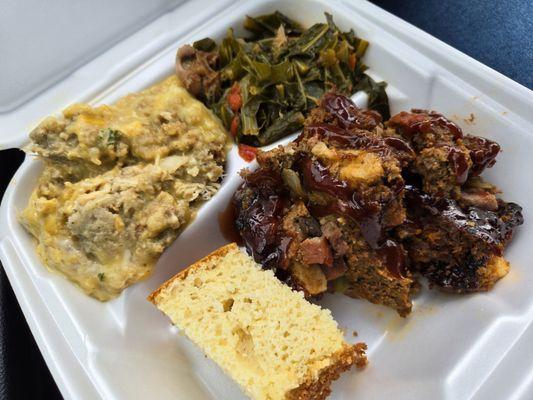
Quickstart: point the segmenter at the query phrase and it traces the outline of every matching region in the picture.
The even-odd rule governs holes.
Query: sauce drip
[[[238,213],[236,219],[236,227],[240,233],[244,243],[255,260],[266,268],[286,268],[286,261],[285,252],[290,242],[283,238],[283,233],[281,227],[284,211],[288,201],[287,195],[284,191],[281,177],[272,171],[265,169],[259,169],[245,176],[245,181],[235,194],[234,198]],[[252,188],[248,196],[244,192]]]
[[[485,168],[491,168],[496,162],[496,158],[501,149],[498,143],[485,138],[468,135],[465,138],[465,145],[469,148],[471,157],[473,164],[471,170],[471,176],[476,176],[481,174]]]
[[[316,136],[326,141],[331,144],[344,148],[366,150],[378,153],[385,156],[394,152],[397,157],[402,161],[407,161],[415,157],[415,153],[410,144],[401,138],[393,137],[389,137],[383,138],[369,134],[367,131],[359,130],[346,130],[330,124],[311,124],[306,127],[304,133],[297,139],[301,141],[304,136],[309,137]]]
[[[455,140],[457,140],[463,137],[462,129],[453,122],[449,120],[440,114],[435,114],[439,116],[438,117],[430,119],[415,125],[415,129],[423,133],[430,133],[434,131],[436,127],[440,127],[446,129],[451,133]]]
[[[465,183],[468,177],[469,173],[468,155],[463,151],[451,146],[446,146],[448,150],[448,160],[456,177],[457,183],[461,185]]]
[[[219,229],[225,239],[230,243],[236,242],[238,245],[242,245],[243,243],[242,239],[235,225],[236,213],[236,209],[232,198],[224,210],[218,214]]]
[[[359,225],[362,234],[370,247],[378,252],[390,273],[397,277],[406,276],[405,259],[404,251],[397,243],[390,239],[386,239],[381,219],[384,204],[380,204],[376,201],[364,201],[358,193],[349,188],[345,182],[337,179],[328,172],[327,168],[317,161],[306,158],[302,162],[303,183],[308,189],[327,193],[334,198],[325,206],[313,205],[309,206],[311,213],[318,217],[330,214],[344,215],[351,218]]]
[[[358,128],[370,130],[374,129],[381,121],[381,116],[378,112],[370,110],[362,110],[358,108],[352,100],[345,96],[329,92],[325,94],[322,99],[321,106],[326,112],[336,119],[337,123],[343,128]]]
[[[406,267],[405,252],[401,246],[393,240],[387,239],[383,244],[379,246],[378,250],[378,254],[384,259],[384,262],[389,272],[394,276],[398,278],[406,277]]]
[[[455,141],[463,137],[463,133],[460,127],[453,122],[449,120],[441,114],[434,111],[430,111],[415,109],[413,109],[412,112],[421,116],[422,117],[413,120],[413,122],[403,127],[403,134],[411,138],[418,133],[429,133],[434,132],[436,128],[442,128],[448,130],[452,135]]]
[[[523,220],[520,207],[513,203],[507,203],[505,207],[500,208],[496,211],[483,210],[477,207],[469,207],[463,210],[459,206],[456,201],[446,198],[436,198],[426,193],[411,185],[406,185],[405,190],[405,197],[408,208],[414,209],[418,210],[412,218],[419,219],[418,223],[423,224],[423,218],[428,217],[433,218],[437,217],[453,225],[458,230],[486,243],[491,247],[495,254],[501,255],[504,243],[512,236],[513,228],[523,223]]]

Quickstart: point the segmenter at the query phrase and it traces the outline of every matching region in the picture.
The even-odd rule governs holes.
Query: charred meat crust
[[[494,258],[502,256],[505,247],[512,238],[514,229],[523,223],[521,207],[513,203],[505,203],[500,200],[496,210],[483,209],[475,206],[461,207],[455,200],[444,198],[436,199],[411,186],[406,186],[406,202],[409,222],[397,229],[404,247],[408,251],[411,269],[415,270],[427,278],[431,284],[447,291],[461,293],[487,290],[502,277],[496,270],[492,278],[487,276],[487,268]]]
[[[418,288],[417,274],[427,277],[431,285],[458,293],[487,290],[506,273],[508,266],[501,256],[516,227],[523,222],[520,206],[496,198],[497,189],[477,177],[484,169],[493,165],[500,146],[490,140],[465,134],[457,125],[434,111],[416,110],[396,114],[383,126],[380,115],[372,111],[358,109],[349,98],[328,92],[307,119],[302,134],[291,144],[258,154],[259,169],[242,172],[244,182],[234,196],[237,213],[236,225],[248,250],[263,267],[276,269],[278,276],[309,295],[318,295],[328,287],[342,287],[346,294],[389,306],[405,317],[411,310],[411,298]]]

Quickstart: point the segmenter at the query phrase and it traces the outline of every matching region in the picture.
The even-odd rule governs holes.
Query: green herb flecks
[[[120,140],[121,135],[120,131],[113,129],[110,128],[100,129],[99,136],[100,138],[105,145],[115,146]]]
[[[103,273],[98,273],[97,278],[98,276],[99,281],[102,282],[105,280],[105,274]]]

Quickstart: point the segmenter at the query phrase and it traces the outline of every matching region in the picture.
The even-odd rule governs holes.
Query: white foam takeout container
[[[350,341],[366,341],[370,363],[363,371],[344,374],[334,385],[332,399],[498,399],[533,399],[533,366],[531,344],[533,340],[533,272],[530,267],[533,250],[527,239],[533,235],[533,195],[530,174],[533,169],[533,99],[532,92],[406,23],[365,1],[300,1],[262,0],[252,2],[223,0],[215,4],[202,0],[178,5],[21,106],[0,115],[2,131],[2,147],[22,147],[31,128],[44,116],[56,113],[72,102],[109,103],[130,92],[140,90],[173,72],[175,51],[180,45],[207,36],[222,37],[229,26],[241,29],[243,17],[279,10],[308,25],[323,20],[323,11],[331,12],[340,28],[352,28],[371,43],[366,58],[372,76],[389,82],[388,90],[393,113],[413,107],[435,109],[452,118],[466,131],[499,141],[503,149],[496,166],[484,174],[504,191],[504,199],[522,204],[526,221],[505,253],[512,264],[511,272],[489,293],[459,296],[426,290],[415,299],[413,313],[404,320],[387,308],[337,295],[326,295],[319,303],[331,310]],[[171,326],[168,319],[147,302],[145,296],[178,271],[226,242],[219,231],[217,220],[239,182],[237,171],[245,165],[233,149],[229,156],[226,176],[221,190],[201,210],[196,219],[162,256],[152,277],[127,289],[119,298],[103,304],[87,296],[62,277],[47,271],[37,258],[32,239],[17,222],[16,213],[25,206],[41,169],[41,163],[28,156],[5,193],[0,210],[0,257],[27,320],[46,361],[65,398],[86,399],[244,399],[238,387]]]

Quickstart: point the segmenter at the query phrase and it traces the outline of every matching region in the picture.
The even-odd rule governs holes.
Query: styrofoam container
[[[503,190],[505,199],[522,204],[526,221],[505,254],[512,264],[511,272],[488,293],[458,296],[427,290],[415,299],[413,313],[404,320],[387,308],[338,295],[326,295],[319,303],[331,309],[350,341],[366,341],[370,363],[363,371],[346,373],[334,385],[332,399],[533,399],[533,272],[531,268],[533,227],[533,194],[531,176],[533,169],[533,92],[365,1],[289,0],[229,1],[211,2],[204,0],[184,3],[139,30],[25,104],[0,115],[1,130],[10,133],[0,139],[1,148],[23,146],[29,132],[44,116],[56,113],[71,102],[109,103],[130,92],[140,90],[173,72],[175,50],[181,45],[206,36],[221,38],[231,25],[240,33],[243,17],[279,10],[305,24],[324,20],[323,11],[331,12],[341,29],[353,28],[371,43],[366,58],[372,77],[386,80],[393,113],[413,107],[435,109],[454,119],[465,131],[497,140],[504,150],[495,166],[484,175]],[[87,296],[61,276],[49,272],[38,260],[32,239],[17,221],[17,212],[26,205],[42,166],[29,156],[17,172],[3,198],[0,213],[0,257],[27,320],[55,380],[66,399],[244,399],[238,387],[171,326],[169,320],[145,300],[149,293],[178,271],[226,242],[218,229],[218,214],[225,208],[239,181],[237,171],[245,165],[233,149],[228,157],[227,174],[221,189],[201,210],[197,218],[162,256],[151,278],[125,290],[119,298],[103,304]]]

